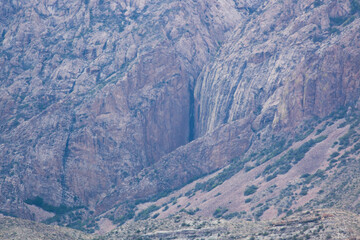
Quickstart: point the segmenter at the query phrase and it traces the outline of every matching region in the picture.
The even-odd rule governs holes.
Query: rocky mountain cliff
[[[359,23],[356,19],[359,4],[355,1],[305,1],[294,3],[294,1],[269,1],[262,6],[245,22],[238,25],[228,42],[223,45],[215,60],[204,69],[197,82],[195,90],[196,112],[196,125],[197,135],[202,135],[214,129],[220,125],[239,119],[249,118],[254,119],[253,129],[258,130],[263,128],[270,124],[273,128],[280,127],[295,126],[306,119],[325,116],[342,106],[356,103],[359,97]]]
[[[327,148],[346,133],[337,120],[345,118],[348,125],[354,124],[359,108],[360,78],[360,5],[357,0],[329,1],[308,0],[304,1],[232,1],[228,0],[192,1],[145,0],[127,1],[86,0],[82,1],[9,1],[0,2],[0,116],[0,210],[4,213],[31,219],[72,223],[89,219],[102,214],[119,223],[133,217],[138,203],[163,196],[199,178],[229,166],[245,166],[245,159],[252,158],[248,167],[260,172],[270,158],[274,162],[291,147],[295,151],[313,137],[312,146],[328,138]],[[296,145],[296,137],[313,128],[326,130],[328,118],[337,123],[325,134],[306,136]],[[313,175],[330,153],[326,152],[320,159],[308,158],[310,162],[319,162],[310,170]],[[253,156],[270,148],[277,151],[262,160]],[[353,148],[358,142],[356,129],[347,148]],[[242,189],[251,184],[233,180]],[[241,168],[237,167],[225,180],[232,178]],[[300,160],[287,159],[289,165],[296,165]],[[294,176],[298,178],[307,172],[298,171]],[[326,117],[335,112],[338,119]],[[205,215],[212,215],[212,208]],[[278,181],[275,175],[272,184]]]
[[[2,24],[1,113],[2,204],[3,209],[10,210],[26,199],[39,196],[52,205],[84,205],[94,207],[103,194],[114,191],[128,178],[134,178],[140,170],[157,162],[161,156],[188,142],[190,137],[190,110],[193,82],[228,33],[243,16],[234,7],[234,2],[217,2],[127,1],[110,2],[100,1],[55,1],[51,2],[35,1],[5,1],[2,8],[4,18]],[[25,206],[20,215],[30,217]]]

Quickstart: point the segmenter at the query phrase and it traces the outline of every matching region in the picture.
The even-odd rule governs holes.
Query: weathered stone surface
[[[340,107],[355,103],[359,98],[360,32],[359,11],[350,0],[340,1],[233,1],[229,0],[193,1],[148,0],[128,1],[87,0],[83,1],[18,1],[0,2],[0,148],[0,210],[27,218],[35,218],[24,201],[39,196],[50,205],[84,206],[98,214],[116,206],[120,217],[129,200],[148,198],[161,192],[177,188],[194,179],[224,167],[234,157],[242,156],[259,136],[258,131],[263,129],[269,136],[275,131],[290,129],[306,119],[325,116]]]
[[[210,59],[233,28],[245,15],[237,9],[233,1],[68,1],[5,1],[2,8],[1,29],[1,84],[0,125],[1,137],[0,154],[2,175],[0,181],[2,210],[27,217],[31,215],[21,203],[25,199],[41,196],[50,205],[86,205],[93,209],[101,198],[110,192],[117,191],[123,186],[126,178],[133,179],[141,170],[154,164],[164,155],[187,143],[190,137],[190,113],[193,83],[203,67]]]
[[[303,1],[296,3],[292,1],[268,1],[253,14],[249,21],[239,25],[235,32],[221,49],[219,54],[212,64],[205,68],[198,80],[195,89],[196,136],[200,136],[222,124],[238,119],[256,117],[253,127],[259,129],[267,125],[284,127],[293,126],[306,119],[316,116],[323,117],[338,108],[347,104],[356,102],[359,97],[360,58],[359,39],[359,20],[351,13],[349,1],[336,2],[332,1],[325,1],[319,6],[315,5],[314,1]],[[350,23],[338,26],[339,17]]]

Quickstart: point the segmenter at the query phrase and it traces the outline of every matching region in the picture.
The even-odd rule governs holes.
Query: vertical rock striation
[[[189,0],[183,1],[157,0],[118,1],[96,0],[74,1],[19,1],[0,2],[0,207],[1,211],[29,218],[34,218],[24,201],[39,196],[49,205],[85,206],[99,214],[115,206],[120,206],[135,199],[141,199],[179,187],[192,180],[223,167],[233,158],[243,155],[258,136],[254,134],[265,128],[270,132],[288,129],[309,118],[325,116],[340,107],[354,104],[359,98],[360,35],[359,6],[357,0],[331,1],[272,1]]]
[[[190,109],[193,84],[202,68],[210,59],[231,30],[244,16],[231,1],[101,1],[35,1],[6,1],[2,3],[1,25],[0,114],[0,142],[1,176],[0,180],[1,210],[25,217],[32,217],[22,201],[39,196],[47,203],[53,205],[85,205],[93,208],[103,196],[120,188],[127,177],[133,179],[145,167],[151,166],[163,156],[188,142],[190,133]]]
[[[353,1],[326,1],[322,2],[306,1],[299,2],[287,1],[281,2],[267,1],[252,14],[248,21],[239,25],[222,49],[214,61],[206,67],[200,76],[195,88],[195,122],[196,136],[201,136],[221,125],[239,119],[250,118],[254,119],[253,128],[258,130],[266,126],[279,127],[292,127],[298,123],[315,116],[323,117],[340,107],[349,104],[354,104],[359,97],[359,30],[358,10],[354,5]]]

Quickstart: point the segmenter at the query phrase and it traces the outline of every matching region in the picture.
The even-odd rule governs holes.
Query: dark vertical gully
[[[66,199],[66,190],[68,189],[66,183],[66,170],[67,160],[69,156],[70,152],[69,148],[69,144],[70,136],[74,129],[74,125],[76,121],[76,119],[75,114],[73,114],[70,125],[68,134],[65,145],[64,153],[62,159],[62,165],[63,167],[60,182],[61,180],[62,192],[62,201],[63,203]]]
[[[192,83],[190,81],[189,84],[188,88],[189,94],[189,133],[188,142],[190,142],[194,140],[195,136],[195,114],[194,93],[194,87]]]

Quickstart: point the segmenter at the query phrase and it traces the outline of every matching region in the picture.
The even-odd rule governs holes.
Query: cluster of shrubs
[[[255,166],[257,166],[277,156],[291,146],[292,142],[287,143],[285,139],[281,138],[273,143],[269,148],[266,148],[259,152],[258,154],[254,153],[243,159],[239,158],[235,158],[231,161],[230,165],[217,175],[204,182],[196,183],[195,188],[185,193],[185,196],[191,197],[198,191],[210,191],[232,177],[237,173],[245,168],[245,172],[247,172],[254,168],[254,166],[249,166],[245,167],[245,164],[249,162],[258,161]]]
[[[161,208],[160,207],[155,205],[152,205],[138,213],[135,217],[135,221],[141,220],[145,220],[149,218],[150,218],[150,214],[155,211],[156,211]]]
[[[264,175],[270,175],[266,177],[266,181],[269,181],[275,178],[279,175],[282,175],[287,173],[292,167],[294,165],[304,158],[305,154],[314,146],[318,143],[326,139],[328,137],[326,136],[321,136],[317,138],[309,140],[309,141],[303,144],[297,149],[290,149],[287,153],[274,163],[269,165],[264,169],[263,174]]]
[[[254,185],[250,185],[252,186],[247,186],[244,192],[244,196],[248,196],[253,194],[257,191],[258,187]]]
[[[41,197],[37,196],[36,198],[30,199],[25,200],[24,202],[30,205],[34,205],[46,211],[51,212],[57,214],[63,214],[80,208],[84,208],[82,206],[76,207],[68,207],[64,205],[56,206],[51,205],[46,203]]]
[[[215,218],[219,218],[223,216],[228,210],[228,209],[223,207],[219,207],[214,211],[213,215]]]

